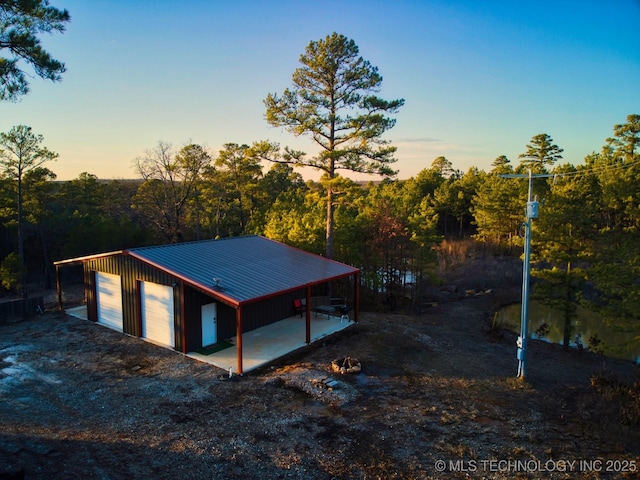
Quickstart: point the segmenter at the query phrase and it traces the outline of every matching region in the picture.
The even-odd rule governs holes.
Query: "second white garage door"
[[[175,347],[175,339],[173,287],[162,285],[149,282],[140,282],[142,321],[142,337],[167,346]]]

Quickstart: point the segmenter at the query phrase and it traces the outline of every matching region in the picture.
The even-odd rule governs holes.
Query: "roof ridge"
[[[207,239],[188,241],[177,243],[172,243],[155,245],[151,245],[138,247],[128,248],[123,251],[134,252],[136,251],[153,249],[174,247],[202,243],[206,243],[216,241],[231,240],[243,238],[257,237],[261,237],[261,235],[255,234],[251,234],[247,235],[244,235],[232,237],[224,237],[211,239]]]

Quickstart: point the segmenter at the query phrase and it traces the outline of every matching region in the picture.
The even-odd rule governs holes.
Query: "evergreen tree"
[[[614,136],[607,139],[607,144],[611,149],[616,151],[625,158],[626,161],[634,161],[640,151],[640,115],[636,114],[627,115],[627,123],[623,124],[618,124],[614,126]]]
[[[56,193],[55,174],[47,168],[39,167],[26,173],[23,180],[24,184],[24,218],[33,235],[34,243],[39,243],[40,249],[33,248],[28,256],[30,261],[30,267],[36,270],[40,267],[44,277],[44,288],[52,288],[53,277],[52,252],[56,242],[59,238],[58,232],[60,217],[57,217],[54,210]],[[36,254],[39,250],[40,255]]]
[[[25,273],[24,231],[23,200],[23,182],[24,176],[38,168],[47,161],[55,160],[59,155],[40,145],[44,140],[42,135],[33,134],[31,127],[20,125],[13,127],[8,133],[0,133],[0,173],[13,182],[15,187],[16,215],[18,230],[18,256],[22,272]],[[24,280],[20,283],[24,286],[26,282]],[[26,289],[22,294],[27,295]]]
[[[556,176],[550,183],[550,187],[539,217],[533,222],[532,245],[532,275],[540,280],[535,283],[534,298],[561,311],[564,317],[563,338],[563,346],[568,347],[571,340],[572,326],[582,294],[596,234],[595,221],[599,200],[599,191],[596,177],[587,172],[567,164],[557,168],[553,172]]]
[[[303,195],[307,187],[302,177],[299,173],[295,172],[292,166],[280,163],[275,163],[262,177],[258,179],[255,210],[253,214],[250,231],[257,234],[263,234],[266,223],[266,216],[278,198],[287,195],[292,192],[298,195]]]
[[[38,35],[42,33],[64,32],[66,28],[65,23],[70,21],[69,11],[50,6],[48,0],[0,0],[0,51],[7,50],[10,58],[0,56],[0,100],[14,101],[29,92],[28,75],[20,67],[21,60],[31,65],[37,76],[54,81],[60,81],[62,73],[66,71],[65,64],[53,58],[42,46]]]
[[[439,173],[443,178],[447,179],[455,176],[459,176],[461,173],[453,169],[453,164],[447,159],[443,156],[439,156],[433,161],[430,168]]]
[[[267,122],[274,126],[283,127],[296,136],[309,135],[320,151],[314,158],[307,159],[299,152],[286,152],[285,161],[318,169],[327,175],[326,257],[333,258],[334,194],[331,183],[339,170],[376,174],[387,176],[395,174],[390,165],[395,161],[393,154],[397,149],[381,138],[384,132],[393,127],[396,121],[385,115],[396,113],[404,103],[403,99],[386,101],[376,96],[382,82],[378,69],[362,58],[355,42],[336,32],[320,40],[310,42],[300,59],[301,67],[295,70],[292,77],[293,88],[285,90],[281,96],[269,94],[265,100]]]
[[[465,224],[470,226],[471,222],[472,199],[479,187],[483,182],[483,178],[485,174],[481,173],[477,168],[473,167],[465,174],[457,175],[451,177],[437,188],[434,194],[434,204],[440,213],[440,216],[445,218],[444,235],[447,236],[447,215],[452,217],[458,222],[458,236],[462,239]]]
[[[527,149],[525,153],[518,155],[521,159],[520,166],[527,170],[531,169],[535,173],[543,173],[547,171],[547,167],[553,166],[558,160],[562,159],[562,155],[563,150],[553,143],[553,139],[548,134],[542,133],[531,138],[531,143],[527,145]]]
[[[302,196],[298,191],[291,191],[277,198],[272,207],[267,214],[264,232],[267,237],[310,252],[321,254],[324,249],[323,239],[324,235],[324,217],[323,198],[325,194],[319,183],[308,182],[306,190]]]
[[[215,160],[215,164],[218,180],[225,188],[225,204],[228,213],[232,212],[237,221],[236,225],[232,227],[233,235],[239,235],[244,233],[257,207],[258,185],[263,172],[259,159],[253,155],[249,146],[229,143],[223,146]]]
[[[496,245],[500,248],[506,247],[509,254],[514,246],[521,243],[518,234],[523,218],[523,211],[525,199],[522,192],[522,187],[518,182],[502,178],[498,175],[512,173],[513,171],[506,156],[500,156],[493,163],[494,167],[490,174],[486,175],[477,187],[471,202],[471,211],[476,229],[475,238],[483,242],[488,242]]]
[[[494,160],[491,165],[493,167],[490,173],[497,174],[505,174],[512,173],[514,168],[510,165],[511,161],[504,155],[501,155]]]
[[[587,166],[596,173],[601,191],[601,201],[598,212],[598,224],[599,234],[593,250],[594,261],[590,271],[590,279],[595,287],[598,295],[596,301],[592,302],[608,319],[616,321],[623,318],[640,320],[640,291],[637,287],[637,282],[640,275],[640,191],[640,115],[628,115],[628,123],[614,126],[614,136],[608,139],[601,153],[587,156]]]

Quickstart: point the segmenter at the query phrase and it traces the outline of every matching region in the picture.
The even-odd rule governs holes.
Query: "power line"
[[[632,162],[628,162],[616,165],[608,165],[573,171],[574,172],[565,172],[557,173],[541,174],[538,176],[555,177],[571,177],[586,176],[590,174],[595,174],[606,171],[616,171],[640,165],[640,159]]]

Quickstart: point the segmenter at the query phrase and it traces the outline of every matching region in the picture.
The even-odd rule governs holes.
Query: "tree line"
[[[3,286],[14,290],[24,287],[17,271],[19,243],[23,242],[25,265],[32,281],[51,286],[51,261],[143,245],[258,234],[322,255],[326,247],[326,201],[330,184],[335,221],[334,259],[362,268],[363,288],[374,302],[393,296],[417,303],[424,287],[435,282],[436,249],[444,238],[471,238],[495,254],[522,255],[521,231],[528,191],[527,181],[503,177],[515,173],[549,173],[533,180],[533,191],[540,201],[540,214],[532,226],[532,260],[537,294],[565,311],[570,319],[580,301],[596,305],[611,318],[638,318],[640,310],[640,237],[640,115],[628,115],[626,123],[616,125],[601,151],[587,156],[583,165],[561,164],[561,150],[547,134],[535,135],[515,165],[503,155],[495,159],[489,172],[473,167],[466,172],[458,171],[446,157],[439,157],[414,177],[402,180],[387,178],[378,182],[358,183],[340,175],[307,182],[289,163],[264,163],[260,141],[253,145],[227,144],[215,155],[195,143],[178,148],[162,141],[134,161],[141,177],[137,180],[101,180],[88,172],[71,181],[55,182],[55,174],[38,162],[18,175],[4,160],[0,204],[0,253]],[[43,140],[24,126],[0,135],[3,149],[20,131],[37,144]],[[52,153],[34,144],[31,148],[50,158]]]
[[[440,156],[412,179],[394,180],[395,149],[382,135],[396,124],[392,117],[405,104],[403,99],[387,101],[377,96],[383,80],[377,68],[361,57],[354,41],[335,33],[308,44],[293,75],[291,88],[264,98],[266,121],[297,136],[308,136],[320,152],[313,157],[267,141],[246,145],[227,143],[215,156],[195,143],[178,149],[162,141],[134,161],[140,179],[103,181],[86,172],[70,182],[58,182],[44,163],[58,156],[42,145],[43,137],[22,124],[0,135],[0,276],[4,289],[27,293],[26,285],[34,282],[51,287],[53,260],[150,244],[224,237],[257,233],[362,268],[363,289],[375,303],[379,298],[409,298],[412,305],[419,304],[424,287],[434,280],[436,249],[444,237],[471,238],[499,254],[519,254],[528,183],[504,177],[525,172],[536,175],[534,191],[541,200],[541,214],[532,227],[533,269],[536,295],[564,311],[567,333],[579,302],[600,309],[608,319],[640,317],[639,165],[640,115],[628,115],[626,122],[616,126],[600,152],[586,156],[584,165],[561,164],[563,151],[546,132],[533,137],[515,166],[505,155],[496,158],[489,173],[474,167],[465,172],[455,170],[449,160]],[[0,100],[15,101],[30,90],[19,61],[31,65],[38,76],[59,82],[66,66],[43,49],[37,35],[46,32],[64,32],[70,13],[50,6],[46,0],[0,2],[0,49],[9,52],[9,58],[0,57]],[[361,185],[338,172],[376,173],[384,180]],[[293,167],[308,166],[322,173],[320,181],[304,181]]]

